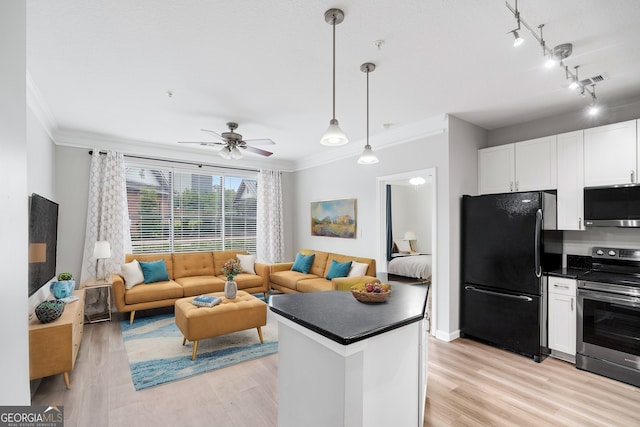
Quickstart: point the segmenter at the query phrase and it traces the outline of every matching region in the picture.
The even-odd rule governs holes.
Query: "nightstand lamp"
[[[100,259],[106,259],[111,257],[111,252],[110,245],[108,241],[96,241],[94,248],[94,252],[93,255],[96,260],[96,280],[99,281],[107,282],[106,273],[104,278],[98,279],[98,267]]]
[[[416,240],[416,236],[415,232],[411,231],[406,231],[404,235],[404,240],[407,240],[411,249],[411,253],[414,253],[415,251],[413,244],[413,240],[414,242]]]

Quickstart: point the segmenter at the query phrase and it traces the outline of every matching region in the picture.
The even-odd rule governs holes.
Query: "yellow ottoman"
[[[199,340],[218,336],[251,328],[257,328],[260,343],[263,343],[261,327],[266,325],[267,311],[267,304],[254,296],[243,291],[238,291],[235,299],[231,300],[224,298],[224,292],[211,293],[206,295],[219,296],[223,301],[212,307],[198,307],[192,304],[193,297],[180,299],[175,302],[175,321],[177,326],[183,334],[183,346],[187,340],[194,343],[192,355],[192,360],[196,359],[198,344]]]

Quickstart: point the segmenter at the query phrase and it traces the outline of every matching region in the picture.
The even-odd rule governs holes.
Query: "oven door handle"
[[[467,285],[466,287],[465,285],[465,290],[475,291],[476,292],[499,296],[509,298],[521,300],[529,302],[532,301],[532,298],[524,295],[517,295],[505,294],[493,291],[486,290],[475,288],[477,287]]]
[[[589,291],[590,290],[578,289],[578,296],[580,297],[587,298],[599,301],[623,304],[627,306],[640,307],[640,298],[631,296],[614,296],[609,294],[605,294],[601,292]]]

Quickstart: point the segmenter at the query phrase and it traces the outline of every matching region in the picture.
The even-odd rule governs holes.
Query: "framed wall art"
[[[338,199],[325,201],[311,202],[311,236],[318,236],[356,239],[356,215],[357,199]]]

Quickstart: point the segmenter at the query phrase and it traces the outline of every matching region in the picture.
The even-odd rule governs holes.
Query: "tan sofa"
[[[291,270],[293,262],[270,264],[269,281],[270,288],[284,293],[301,292],[310,292],[336,290],[348,290],[352,285],[362,283],[374,281],[379,281],[376,277],[376,264],[375,259],[358,257],[305,249],[299,252],[304,255],[314,253],[315,255],[311,268],[308,274],[303,273]],[[339,262],[355,261],[368,264],[368,268],[365,276],[344,277],[336,278],[329,280],[325,278],[329,270],[332,260]]]
[[[162,259],[165,263],[170,280],[146,284],[142,283],[126,290],[123,277],[118,274],[112,274],[112,282],[114,301],[117,308],[120,312],[130,312],[130,323],[134,321],[135,311],[169,306],[173,306],[177,299],[208,293],[223,291],[226,279],[221,270],[224,263],[238,254],[248,254],[244,251],[216,251],[210,252],[143,254],[128,254],[124,257],[126,263],[136,260],[146,262]],[[254,263],[255,274],[241,273],[234,277],[239,289],[251,294],[262,293],[267,297],[269,289],[268,285],[269,265],[261,263]]]

